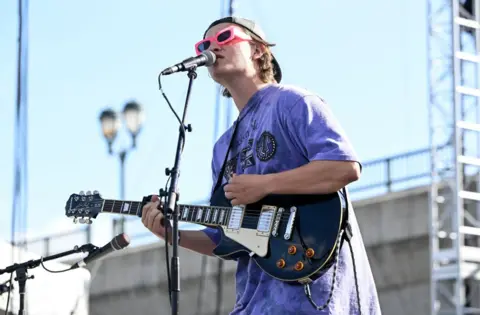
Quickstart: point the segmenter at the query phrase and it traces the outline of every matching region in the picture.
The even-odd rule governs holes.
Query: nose
[[[211,50],[215,52],[215,51],[219,51],[220,49],[220,48],[216,42],[215,41],[211,41],[210,45],[209,50]]]

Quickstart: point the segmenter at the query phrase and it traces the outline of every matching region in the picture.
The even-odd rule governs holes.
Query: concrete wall
[[[429,314],[429,260],[427,227],[428,223],[428,196],[426,188],[418,188],[361,201],[354,203],[357,216],[360,225],[379,293],[383,314],[393,315],[416,314],[414,315]],[[129,314],[155,315],[170,314],[167,280],[165,272],[165,252],[163,244],[159,241],[158,243],[126,250],[111,256],[91,267],[92,277],[90,304],[92,315]],[[217,294],[216,275],[219,260],[214,258],[206,258],[207,276],[203,288],[201,283],[202,256],[181,248],[181,287],[180,314],[214,314]],[[235,300],[234,281],[234,264],[225,262],[225,272],[223,276],[222,304],[223,308],[221,314],[227,314],[232,308]],[[202,309],[198,307],[199,292],[201,293]]]

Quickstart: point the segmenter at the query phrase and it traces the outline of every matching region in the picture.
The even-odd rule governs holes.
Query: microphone
[[[102,247],[97,249],[93,251],[86,257],[81,261],[73,265],[70,269],[75,269],[86,266],[89,263],[105,256],[116,250],[120,250],[128,246],[130,243],[129,237],[126,234],[122,233],[113,238],[110,242]]]
[[[213,52],[209,51],[204,51],[199,55],[195,57],[190,57],[179,63],[175,65],[165,69],[161,73],[161,75],[169,75],[178,72],[186,71],[190,70],[194,66],[200,67],[201,66],[210,66],[214,64],[216,60],[216,56]]]

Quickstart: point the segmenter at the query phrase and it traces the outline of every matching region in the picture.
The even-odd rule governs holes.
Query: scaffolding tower
[[[480,268],[480,196],[478,168],[480,164],[480,107],[478,101],[480,94],[479,74],[480,52],[480,0],[428,0],[428,68],[430,85],[429,110],[432,179],[430,194],[430,298],[430,314],[480,314]]]

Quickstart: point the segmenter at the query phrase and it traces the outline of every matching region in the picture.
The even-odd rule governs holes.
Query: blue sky
[[[105,198],[117,198],[119,193],[118,160],[108,155],[98,121],[99,112],[107,105],[120,111],[127,100],[135,99],[143,105],[146,113],[145,125],[138,139],[138,149],[127,158],[126,195],[128,199],[139,200],[145,195],[157,192],[165,184],[164,168],[172,165],[177,141],[177,123],[158,90],[157,75],[164,68],[194,54],[193,45],[201,37],[206,26],[221,14],[220,1],[190,1],[186,10],[186,1],[92,1],[70,2],[50,0],[30,3],[29,18],[28,137],[28,234],[33,237],[71,229],[75,227],[64,215],[64,205],[70,194],[83,190],[99,190]],[[297,7],[297,2],[238,0],[237,15],[255,19],[260,22],[270,40],[277,43],[274,52],[282,67],[285,83],[298,85],[316,92],[328,101],[345,129],[363,161],[424,147],[428,144],[426,49],[426,4],[413,0],[350,2],[309,0]],[[16,1],[3,2],[0,11],[0,144],[2,152],[0,156],[0,238],[9,239],[13,188],[14,111],[15,107],[17,14]],[[210,163],[214,124],[215,85],[202,68],[194,84],[188,119],[195,129],[188,136],[182,164],[180,187],[183,202],[204,199],[210,190]],[[176,109],[182,109],[188,79],[182,73],[163,79],[164,89]],[[94,241],[103,242],[110,239],[110,217],[104,216],[94,223]],[[129,137],[122,131],[115,148],[128,145]],[[137,223],[132,228],[136,232],[146,231]]]

